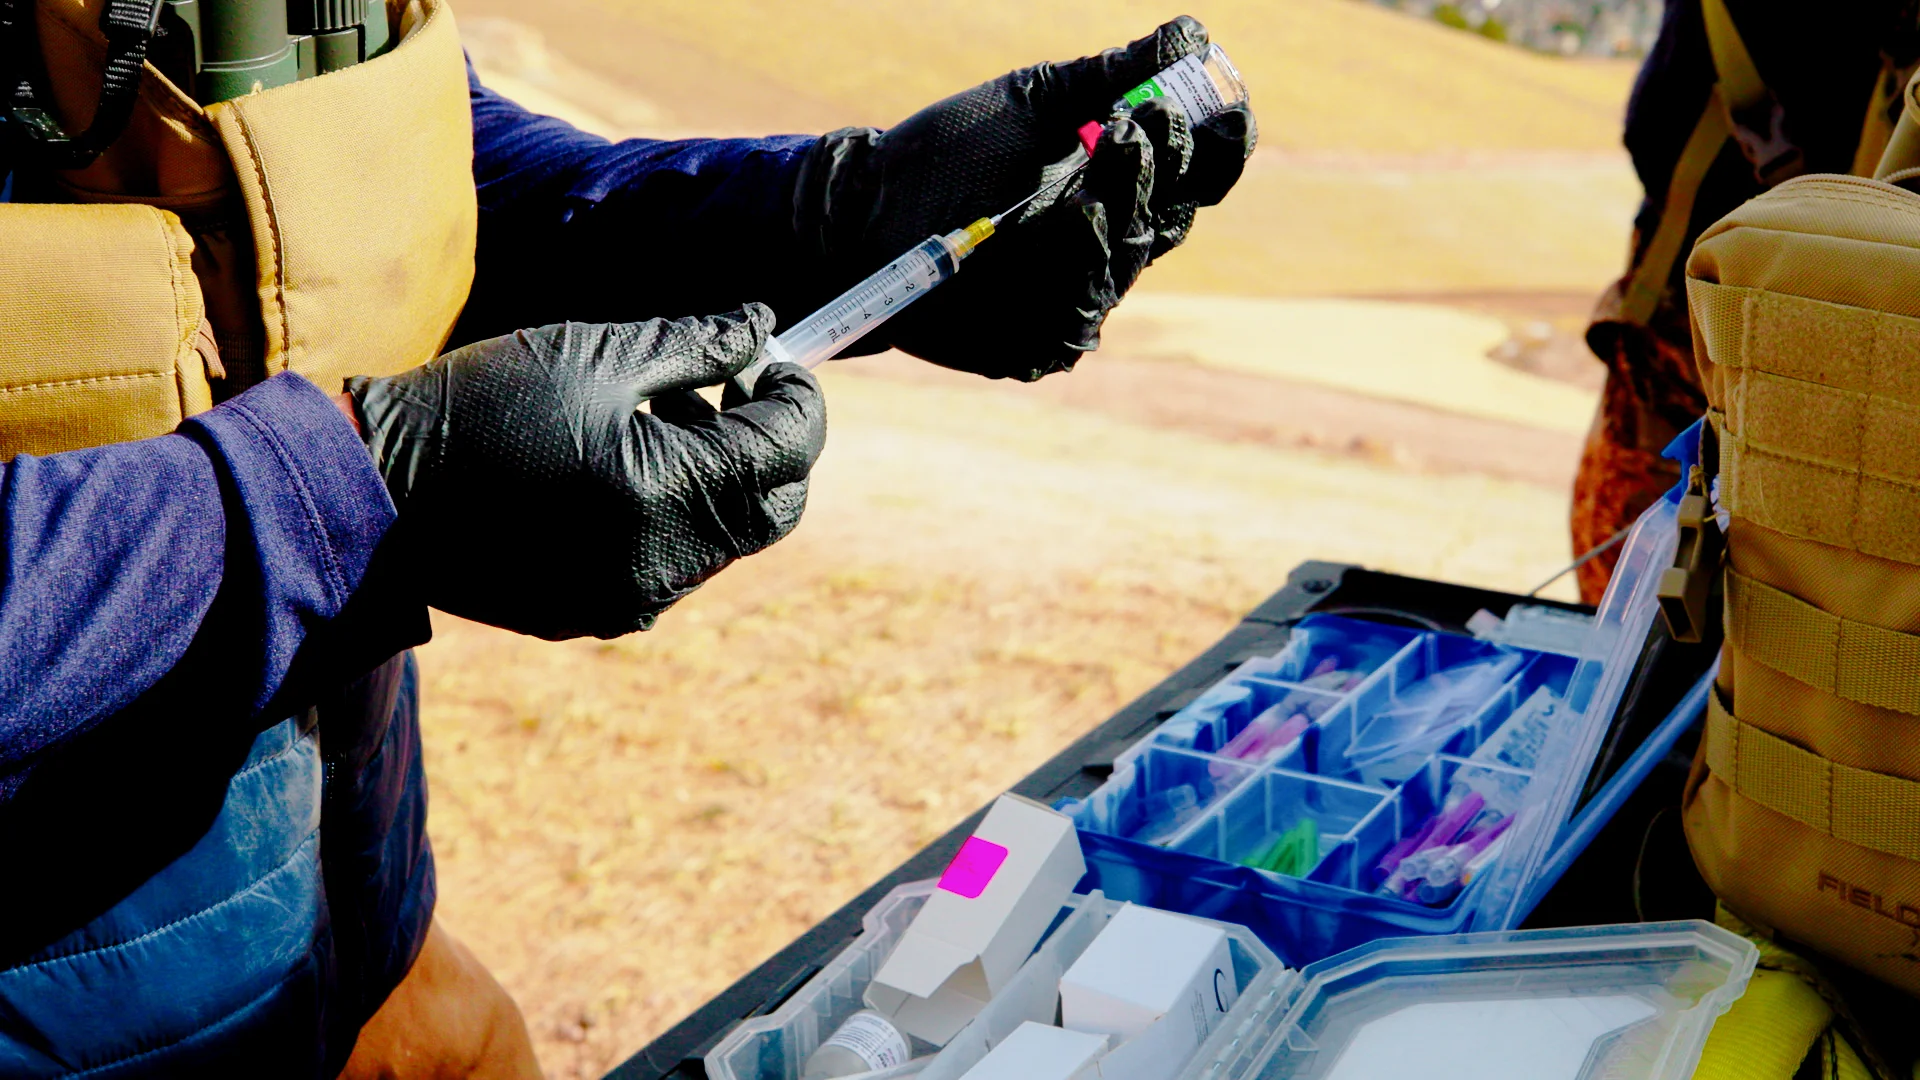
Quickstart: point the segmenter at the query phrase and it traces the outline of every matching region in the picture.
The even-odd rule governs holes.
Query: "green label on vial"
[[[1154,98],[1166,96],[1166,91],[1154,80],[1150,79],[1124,95],[1124,100],[1129,107],[1136,107]]]

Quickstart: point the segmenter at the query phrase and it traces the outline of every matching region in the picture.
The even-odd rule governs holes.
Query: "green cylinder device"
[[[205,105],[297,81],[300,75],[299,57],[288,31],[288,10],[283,0],[199,0],[200,70],[196,79],[195,98]]]
[[[166,0],[165,30],[191,38],[191,48],[179,41],[169,47],[168,56],[192,65],[194,97],[204,106],[352,66],[385,52],[391,41],[385,0]]]
[[[355,65],[377,54],[385,44],[386,26],[384,0],[287,0],[289,26],[292,34],[312,36],[316,74],[323,74]],[[377,20],[370,20],[370,14],[378,16]]]

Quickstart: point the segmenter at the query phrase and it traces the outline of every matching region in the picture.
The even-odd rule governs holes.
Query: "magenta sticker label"
[[[979,897],[1007,858],[1008,848],[974,836],[967,839],[942,875],[938,883],[940,889],[971,899]]]

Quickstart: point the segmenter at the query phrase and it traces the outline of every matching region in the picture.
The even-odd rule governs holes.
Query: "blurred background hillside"
[[[1208,643],[1311,556],[1524,592],[1568,561],[1567,492],[1602,371],[1578,339],[1588,308],[1622,263],[1639,191],[1618,140],[1632,59],[1549,54],[1362,0],[1194,0],[1174,7],[1131,0],[705,0],[457,0],[463,35],[484,81],[528,105],[612,138],[816,132],[850,124],[887,125],[942,96],[1025,63],[1078,56],[1143,34],[1183,10],[1202,19],[1247,77],[1261,128],[1260,148],[1228,202],[1202,214],[1190,242],[1155,265],[1109,323],[1105,346],[1074,373],[1027,386],[990,383],[893,355],[833,364],[823,374],[833,426],[805,519],[791,538],[723,573],[644,634],[613,642],[538,643],[436,615],[436,640],[421,651],[442,919],[479,952],[523,1004],[550,1074],[595,1077]]]
[[[1664,6],[1659,0],[1431,0],[1373,0],[1380,5],[1438,21],[1444,25],[1540,51],[1569,56],[1644,57],[1656,40]]]

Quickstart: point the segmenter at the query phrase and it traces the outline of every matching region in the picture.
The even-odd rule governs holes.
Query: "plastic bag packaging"
[[[1566,710],[1558,696],[1546,687],[1541,687],[1493,732],[1468,760],[1475,765],[1505,766],[1505,769],[1462,768],[1453,780],[1454,794],[1469,791],[1477,793],[1491,810],[1509,817],[1518,812],[1533,772],[1538,768],[1540,757],[1554,729],[1567,723]]]
[[[1478,639],[1492,643],[1577,657],[1582,653],[1594,622],[1592,615],[1543,605],[1515,604],[1503,619],[1482,608],[1466,622],[1466,628]]]
[[[1435,672],[1403,691],[1393,707],[1379,713],[1362,725],[1345,753],[1351,765],[1360,768],[1410,755],[1427,755],[1437,751],[1473,717],[1520,666],[1524,658],[1521,653],[1504,651]]]

